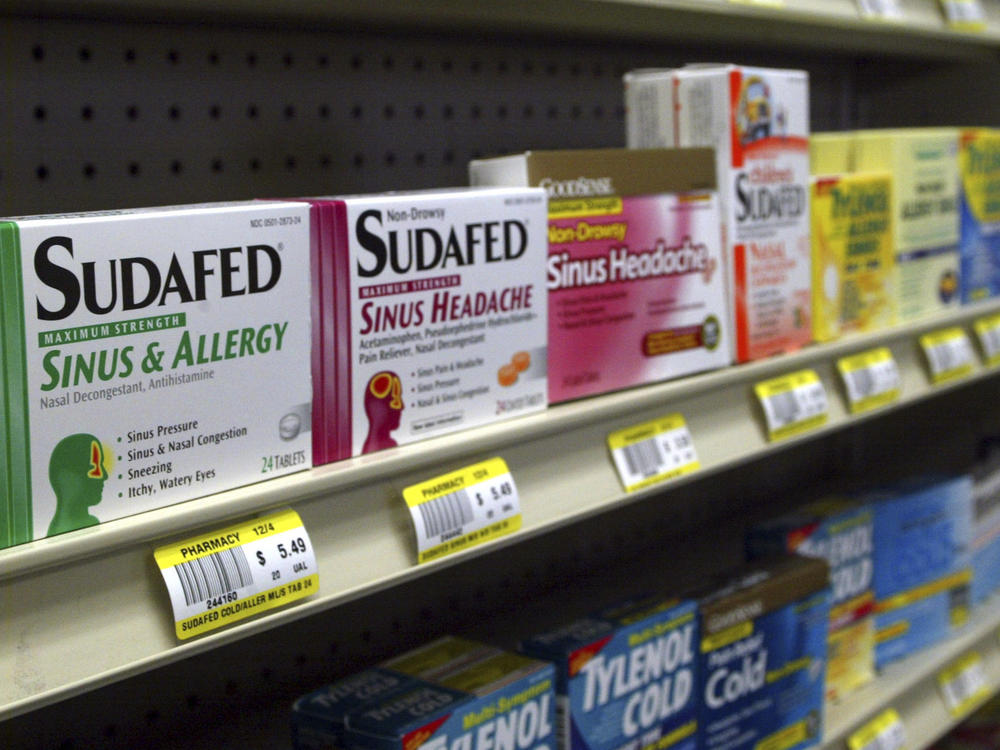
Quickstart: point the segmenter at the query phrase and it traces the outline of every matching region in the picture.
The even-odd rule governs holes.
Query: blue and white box
[[[825,673],[829,612],[829,567],[822,559],[788,556],[774,560],[756,563],[709,590],[699,603],[701,638],[699,671],[700,675],[699,748],[706,750],[753,750],[764,747],[798,750],[819,744],[822,736]]]
[[[653,596],[625,602],[524,641],[522,651],[556,664],[558,704],[559,750],[641,750],[645,748],[692,750],[696,747],[697,667],[698,632],[695,601]]]

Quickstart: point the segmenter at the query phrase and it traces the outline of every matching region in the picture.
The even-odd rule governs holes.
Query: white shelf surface
[[[997,375],[977,361],[972,375],[956,383],[931,386],[917,337],[924,332],[961,324],[970,335],[974,319],[1000,310],[995,300],[922,323],[803,350],[793,354],[684,379],[553,407],[544,413],[362,457],[0,551],[0,719],[8,717],[317,612],[492,549],[543,533],[663,490],[664,484],[628,495],[621,488],[606,446],[607,433],[665,414],[680,412],[688,422],[702,467],[699,472],[673,481],[677,484],[766,456],[791,444],[846,427],[878,414],[851,416],[846,409],[835,365],[838,358],[878,346],[889,346],[902,374],[902,398],[891,409],[903,408],[940,391]],[[288,505],[299,512],[313,541],[320,573],[320,591],[310,599],[191,641],[176,641],[165,588],[152,556],[154,547]],[[403,487],[495,455],[505,458],[519,488],[524,526],[518,534],[418,567],[413,533],[401,495]],[[751,393],[754,383],[805,368],[816,370],[830,398],[829,423],[811,433],[774,444],[766,440],[760,408]]]
[[[739,43],[746,46],[786,48],[792,46],[843,53],[862,52],[957,59],[987,52],[1000,44],[1000,8],[994,0],[982,0],[987,29],[974,32],[955,30],[946,25],[938,0],[898,0],[904,16],[897,21],[874,20],[861,16],[856,0],[778,0],[779,6],[751,0],[506,0],[500,3],[477,0],[379,0],[307,0],[265,4],[249,0],[48,0],[41,9],[30,0],[10,0],[2,11],[10,14],[91,16],[123,19],[214,19],[224,22],[348,25],[360,27],[537,34],[568,37],[628,38],[696,43]]]
[[[949,712],[938,685],[938,675],[961,657],[971,652],[979,654],[988,686],[994,694],[1000,689],[1000,596],[995,595],[980,609],[975,609],[970,623],[948,640],[889,665],[874,682],[848,697],[842,704],[827,706],[823,746],[824,750],[846,750],[848,738],[887,708],[895,708],[903,725],[907,741],[907,750],[926,748],[963,720],[968,714],[956,717]]]

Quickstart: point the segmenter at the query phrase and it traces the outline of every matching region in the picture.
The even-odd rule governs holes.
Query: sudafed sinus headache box
[[[767,748],[798,750],[821,743],[829,604],[829,567],[822,559],[789,555],[775,560],[753,563],[707,589],[699,602],[701,637],[699,672],[699,748],[706,750],[745,750]]]
[[[669,379],[729,365],[731,357],[717,196],[714,187],[714,158],[708,149],[540,151],[473,162],[469,167],[473,184],[540,185],[549,196],[547,288],[549,304],[549,401],[556,402]]]
[[[705,63],[672,70],[636,70],[625,75],[627,146],[636,149],[668,144],[678,147],[709,146],[716,152],[730,310],[734,328],[735,358],[739,363],[797,349],[812,341],[809,203],[809,79],[805,71]]]
[[[558,700],[559,750],[627,750],[656,749],[692,750],[696,745],[698,635],[695,602],[653,596],[621,603],[524,641],[521,647],[526,653],[555,663]]]
[[[545,290],[545,192],[535,189],[455,189],[432,191],[310,200],[313,229],[313,263],[317,279],[317,302],[314,308],[314,454],[317,465],[542,410],[546,407],[547,305]]]
[[[20,218],[0,222],[0,329],[3,369],[0,489],[7,503],[0,524],[0,547],[36,539],[308,468],[312,464],[310,424],[309,224],[307,208],[297,203],[256,202]]]

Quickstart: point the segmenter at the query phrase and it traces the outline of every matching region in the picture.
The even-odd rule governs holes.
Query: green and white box
[[[244,202],[0,220],[0,469],[0,548],[226,490],[311,466],[310,285],[308,206],[300,203]]]

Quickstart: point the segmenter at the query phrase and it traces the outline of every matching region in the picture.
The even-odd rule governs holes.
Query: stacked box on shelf
[[[837,701],[874,678],[874,660],[873,521],[871,507],[842,498],[830,498],[809,505],[752,529],[747,536],[747,552],[753,558],[792,553],[824,559],[830,566],[831,601],[826,682],[827,697]]]
[[[874,588],[876,600],[876,669],[891,662],[942,640],[968,620],[971,592],[970,548],[972,525],[972,482],[969,476],[945,478],[915,478],[866,494],[863,499],[872,506],[874,521]]]
[[[960,303],[960,276],[958,202],[958,130],[953,128],[913,128],[909,129],[858,131],[854,136],[854,168],[856,172],[887,171],[892,175],[892,234],[896,250],[896,294],[900,321],[905,322],[957,307]]]
[[[508,184],[542,186],[548,192],[549,401],[557,402],[722,367],[731,362],[713,156],[708,149],[628,151],[619,148],[584,151],[542,151],[473,162],[470,167],[473,184]]]
[[[0,220],[0,358],[3,364],[0,443],[0,492],[8,505],[0,519],[0,547],[64,532],[300,470],[312,466],[311,435],[309,221],[307,208],[297,203],[259,202],[186,206]]]
[[[627,145],[632,148],[709,146],[715,149],[731,317],[734,332],[735,358],[739,363],[797,349],[812,341],[809,203],[809,81],[806,72],[732,65],[693,65],[671,70],[636,70],[625,75]]]
[[[829,567],[822,559],[787,555],[776,560],[755,562],[709,587],[699,603],[701,640],[700,673],[699,748],[737,750],[779,747],[788,750],[800,750],[821,742],[824,700],[824,683],[829,615]]]
[[[961,297],[964,304],[1000,295],[1000,130],[980,128],[963,130],[959,138],[959,160],[961,179],[959,201],[961,270]]]
[[[559,750],[637,750],[667,747],[688,750],[696,747],[697,675],[698,634],[695,602],[654,596],[615,605],[551,631],[531,637],[522,643],[523,652],[553,662],[556,666]]]
[[[973,470],[973,524],[971,549],[972,581],[972,605],[982,604],[1000,585],[1000,440],[995,438],[983,442],[980,458]]]
[[[542,410],[546,407],[547,333],[545,193],[537,189],[457,189],[310,200],[313,225],[313,261],[317,276],[317,303],[314,307],[314,454],[317,465]]]

